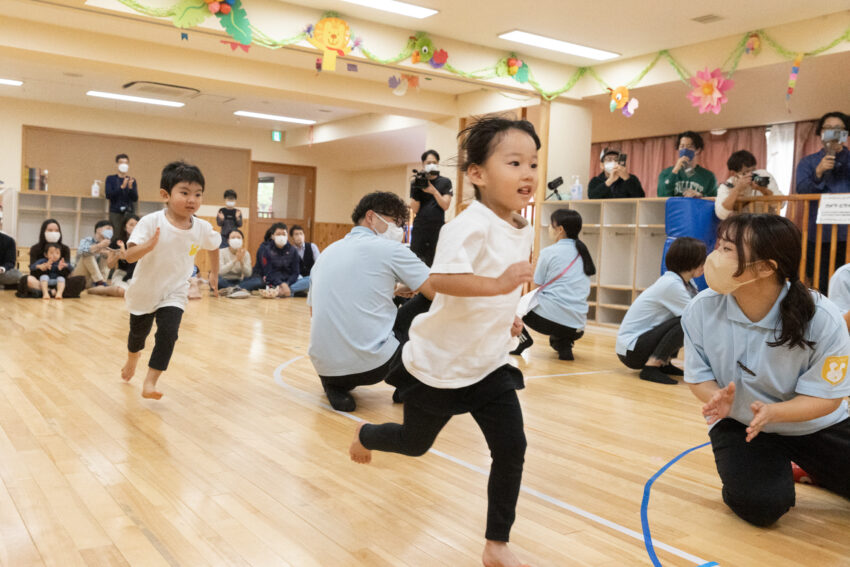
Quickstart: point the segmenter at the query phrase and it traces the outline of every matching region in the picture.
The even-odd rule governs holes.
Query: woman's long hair
[[[584,271],[587,276],[591,276],[596,273],[596,269],[587,246],[578,238],[582,227],[582,216],[576,211],[568,209],[557,209],[551,216],[550,220],[552,226],[560,227],[564,229],[566,238],[575,240],[577,249],[582,259],[584,267]]]

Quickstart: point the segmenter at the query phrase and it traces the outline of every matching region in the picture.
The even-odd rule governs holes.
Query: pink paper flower
[[[724,78],[721,70],[717,68],[709,73],[707,68],[703,71],[698,71],[695,78],[693,76],[690,80],[693,90],[687,95],[694,107],[699,107],[699,112],[702,113],[709,111],[719,114],[722,104],[727,102],[726,92],[733,87],[734,83],[731,79]]]

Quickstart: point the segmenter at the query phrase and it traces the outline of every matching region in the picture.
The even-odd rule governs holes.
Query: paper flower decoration
[[[752,33],[749,37],[745,45],[745,54],[757,55],[761,52],[761,44],[760,37],[758,33]]]
[[[710,111],[716,114],[719,114],[722,104],[729,101],[725,93],[735,84],[732,80],[724,78],[721,69],[717,68],[709,73],[707,68],[703,71],[698,71],[696,77],[691,77],[690,81],[693,88],[687,95],[694,107],[699,107],[700,114]]]
[[[391,76],[388,80],[388,85],[390,89],[395,89],[400,85],[401,81],[400,77],[395,76]]]
[[[350,51],[350,29],[348,23],[340,18],[328,16],[321,19],[314,28],[312,35],[307,38],[310,43],[323,52],[322,63],[322,70],[335,71],[336,67],[336,57],[348,55]]]
[[[617,109],[621,109],[629,102],[629,91],[624,85],[615,89],[609,89],[611,96],[609,107],[610,113]]]
[[[396,96],[404,96],[407,92],[409,88],[419,89],[419,76],[406,74],[402,74],[399,76],[391,76],[388,80],[388,86]]]
[[[435,52],[431,58],[430,63],[433,68],[439,68],[443,67],[446,63],[448,58],[448,54],[444,49],[440,49]]]
[[[627,117],[631,117],[639,106],[639,101],[635,98],[630,98],[628,102],[622,109],[622,114]]]
[[[212,14],[216,16],[219,23],[233,39],[243,45],[249,45],[252,41],[252,35],[250,22],[240,0],[181,0],[173,9],[172,21],[176,27],[186,29],[194,27],[202,23]],[[184,39],[188,39],[188,35]]]
[[[529,68],[527,64],[518,58],[510,57],[507,61],[507,73],[520,83],[524,83],[528,82],[529,76]]]

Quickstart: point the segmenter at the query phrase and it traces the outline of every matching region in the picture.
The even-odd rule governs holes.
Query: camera
[[[415,175],[411,185],[413,189],[423,190],[428,187],[429,183],[428,172],[423,171],[419,171],[415,169],[412,171]]]
[[[768,176],[765,176],[754,174],[752,176],[752,183],[761,187],[768,187],[770,179]]]
[[[562,200],[562,198],[558,191],[558,187],[560,187],[564,182],[563,178],[560,176],[555,179],[547,183],[547,188],[552,192],[545,198],[548,200],[553,199]]]
[[[618,158],[618,162],[620,166],[625,166],[627,161],[627,154],[625,153],[621,153]]]

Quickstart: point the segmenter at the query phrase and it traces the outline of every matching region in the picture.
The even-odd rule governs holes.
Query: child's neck
[[[179,215],[174,212],[170,207],[166,207],[165,215],[171,224],[178,228],[184,229],[191,228],[192,224],[192,215]]]
[[[489,200],[483,193],[480,200],[481,203],[495,213],[498,217],[512,225],[517,227],[517,223],[513,219],[514,211]]]

